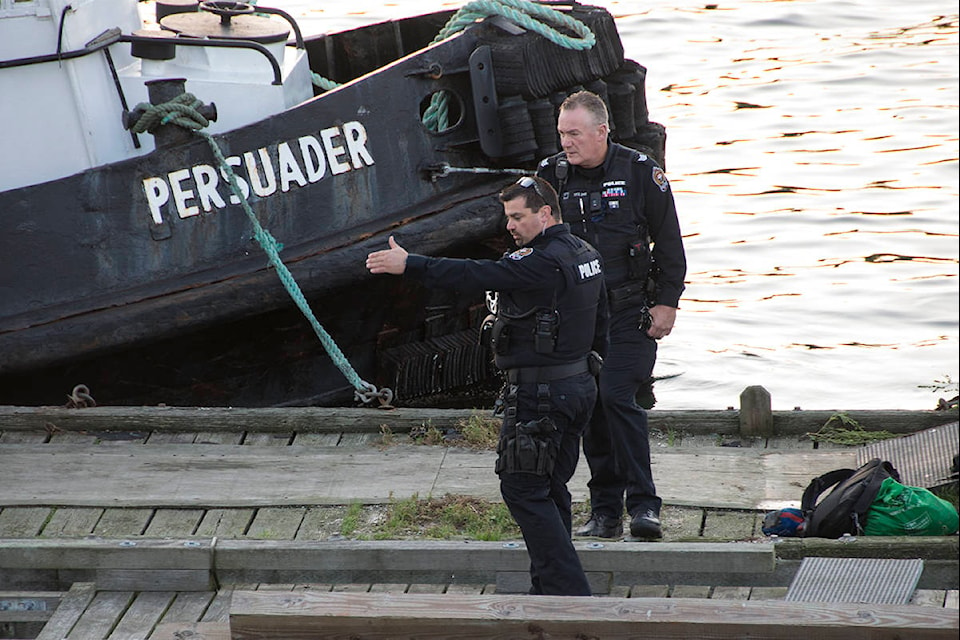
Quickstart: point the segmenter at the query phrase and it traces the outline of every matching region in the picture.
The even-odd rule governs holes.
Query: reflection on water
[[[656,393],[658,408],[720,408],[737,404],[740,392],[749,385],[763,385],[771,392],[775,408],[844,409],[932,409],[946,393],[933,388],[947,376],[958,381],[958,163],[958,20],[956,3],[939,0],[779,0],[734,0],[712,4],[674,0],[651,2],[596,0],[615,14],[628,56],[648,67],[647,88],[651,118],[667,126],[667,168],[677,200],[688,249],[688,284],[674,333],[661,344]],[[421,0],[386,4],[358,0],[345,5],[284,0],[271,2],[301,17],[306,32],[329,30],[462,4]]]

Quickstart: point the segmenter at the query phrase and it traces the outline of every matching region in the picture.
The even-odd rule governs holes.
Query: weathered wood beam
[[[276,408],[178,407],[100,407],[84,408],[0,406],[0,430],[42,430],[52,428],[79,431],[178,431],[337,432],[360,432],[379,433],[384,426],[394,433],[409,432],[413,427],[432,426],[441,429],[455,428],[475,415],[491,417],[491,410],[406,408],[395,409],[298,407]],[[731,410],[652,410],[648,412],[650,428],[694,434],[748,435],[741,432],[740,411]],[[910,433],[956,421],[957,412],[892,410],[852,410],[843,412],[868,431],[885,430],[894,433]],[[772,411],[773,435],[801,435],[818,430],[839,411],[825,410]]]
[[[400,637],[416,637],[424,640],[461,637],[490,638],[550,637],[554,640],[584,638],[708,638],[715,639],[753,637],[788,640],[807,636],[825,640],[891,639],[908,637],[915,640],[956,639],[958,624],[957,612],[934,608],[864,604],[731,601],[684,598],[595,598],[589,597],[360,593],[234,591],[230,612],[230,623],[233,640],[275,637],[318,640],[350,637],[359,640],[383,640]]]

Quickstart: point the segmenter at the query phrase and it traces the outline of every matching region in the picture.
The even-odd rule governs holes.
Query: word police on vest
[[[582,263],[578,265],[578,271],[581,280],[586,280],[602,273],[599,259],[595,259],[587,263]]]

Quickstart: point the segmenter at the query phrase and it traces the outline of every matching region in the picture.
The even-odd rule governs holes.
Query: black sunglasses
[[[537,182],[534,178],[528,176],[524,176],[517,180],[516,184],[524,188],[528,188],[533,187],[536,193],[546,205],[547,201],[544,195],[541,191],[539,186]]]

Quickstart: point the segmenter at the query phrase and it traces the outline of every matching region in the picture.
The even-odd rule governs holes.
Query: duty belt
[[[514,384],[545,382],[571,377],[589,371],[587,360],[583,359],[576,362],[549,366],[515,368],[504,370],[509,383]]]

